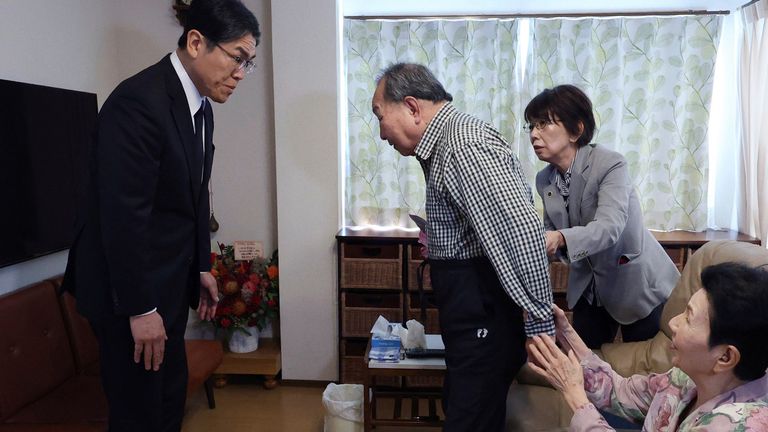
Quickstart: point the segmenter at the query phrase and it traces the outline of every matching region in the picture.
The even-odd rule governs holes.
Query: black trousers
[[[186,307],[176,308],[175,316],[162,316],[168,338],[165,343],[164,359],[159,371],[145,371],[143,357],[140,363],[134,363],[133,356],[134,345],[127,317],[113,317],[89,321],[96,335],[99,345],[101,377],[109,408],[109,432],[180,432],[185,405],[187,380],[187,365],[184,338],[188,314]]]
[[[626,325],[621,325],[601,306],[592,305],[582,296],[573,309],[573,327],[589,348],[598,349],[605,343],[612,342],[615,338],[619,327],[621,327],[623,342],[629,342],[643,341],[652,338],[658,333],[661,316],[665,302],[655,307],[647,317]]]
[[[526,359],[522,311],[505,292],[490,262],[484,258],[466,260],[430,260],[431,279],[439,311],[441,333],[446,349],[446,376],[443,394],[443,408],[446,415],[444,431],[500,432],[504,430],[506,414],[506,400],[509,386]]]

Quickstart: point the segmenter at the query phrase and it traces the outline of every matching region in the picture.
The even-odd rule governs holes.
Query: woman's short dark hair
[[[258,21],[250,10],[238,0],[193,0],[189,7],[180,0],[176,0],[175,10],[177,19],[184,29],[178,41],[178,46],[183,49],[186,45],[188,32],[194,29],[200,32],[212,43],[219,43],[228,42],[242,37],[249,34],[253,36],[258,46],[261,33],[260,33]],[[212,44],[207,45],[212,48]]]
[[[710,330],[709,347],[724,344],[734,345],[742,356],[734,371],[735,376],[741,380],[750,381],[762,377],[768,367],[768,345],[765,340],[768,335],[768,272],[759,268],[753,268],[737,263],[723,263],[705,268],[701,275],[702,285],[709,299]]]
[[[449,101],[454,100],[450,93],[446,92],[442,85],[427,67],[420,64],[408,63],[397,63],[386,68],[376,80],[377,84],[384,78],[385,82],[383,96],[386,101],[402,102],[406,96],[411,96],[418,99],[427,100],[434,102]]]
[[[595,120],[591,102],[587,95],[577,87],[572,85],[560,85],[553,88],[544,90],[532,99],[525,108],[524,115],[525,120],[529,123],[539,120],[552,120],[559,119],[570,134],[579,137],[576,144],[580,147],[589,144],[593,137],[595,129]],[[579,123],[583,123],[583,132],[579,133]]]

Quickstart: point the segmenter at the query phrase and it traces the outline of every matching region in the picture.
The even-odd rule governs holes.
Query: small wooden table
[[[236,374],[265,375],[264,387],[268,389],[272,389],[276,387],[278,383],[276,378],[281,370],[281,355],[279,339],[264,338],[259,340],[259,346],[256,351],[249,353],[236,353],[225,351],[223,362],[215,371],[217,375],[215,385],[218,388],[225,386],[227,382],[226,374]]]
[[[439,427],[443,425],[443,420],[438,417],[436,411],[436,399],[442,398],[442,390],[437,388],[421,389],[383,389],[376,386],[376,377],[441,377],[445,375],[446,367],[444,358],[421,358],[417,359],[407,358],[397,363],[383,362],[368,359],[371,346],[369,337],[368,346],[365,353],[364,384],[364,432],[369,432],[374,426],[408,426]],[[376,417],[376,399],[378,395],[387,396],[395,398],[394,415],[392,419],[381,419]],[[412,418],[408,419],[400,418],[401,398],[412,398]],[[428,398],[429,404],[429,415],[425,417],[413,416],[418,410],[417,398]],[[443,346],[440,335],[427,335],[427,347],[432,348]]]

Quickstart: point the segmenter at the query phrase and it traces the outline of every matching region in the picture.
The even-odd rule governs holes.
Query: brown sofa
[[[38,432],[49,431],[102,431],[106,429],[107,406],[100,382],[97,344],[89,324],[76,312],[74,300],[69,294],[56,295],[60,280],[46,280],[0,297],[0,372],[0,431]],[[186,341],[189,373],[188,395],[197,390],[205,383],[210,407],[215,406],[210,376],[223,360],[223,350],[220,341]]]
[[[695,291],[701,287],[700,273],[707,266],[730,261],[741,262],[751,266],[768,266],[768,249],[748,243],[733,241],[713,241],[707,243],[692,255],[683,270],[679,280],[664,308],[661,320],[661,328],[658,334],[651,339],[641,342],[604,344],[596,353],[608,362],[622,376],[655,372],[667,372],[672,366],[669,348],[672,334],[669,324],[671,318],[684,311],[688,301]],[[518,375],[517,381],[509,390],[507,404],[507,432],[567,430],[572,416],[572,412],[559,393],[548,385],[545,380],[534,373],[526,365]]]
[[[90,329],[75,325],[71,334],[68,329],[53,281],[44,281],[1,297],[0,300],[0,361],[0,430],[27,431],[69,430],[102,431],[107,417],[107,406],[97,374],[82,373],[87,370],[93,372],[97,366],[91,362],[99,356],[92,351],[96,345],[88,346],[91,335],[81,331]]]

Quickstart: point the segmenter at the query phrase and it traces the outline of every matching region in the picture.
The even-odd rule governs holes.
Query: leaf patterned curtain
[[[517,22],[510,20],[433,20],[375,21],[346,20],[344,28],[348,107],[348,123],[344,187],[345,225],[413,226],[408,217],[409,213],[423,213],[425,195],[423,171],[414,157],[404,158],[379,138],[378,122],[371,111],[371,101],[375,88],[375,79],[388,65],[398,62],[415,62],[427,65],[453,96],[456,107],[495,125],[509,138],[518,126],[523,104],[529,99],[522,94],[517,71]]]
[[[347,143],[344,153],[344,223],[348,226],[371,225],[412,226],[407,213],[423,213],[425,179],[415,158],[404,158],[379,139],[378,123],[370,110],[377,75],[391,63],[405,61],[426,64],[454,97],[457,109],[473,114],[498,128],[517,152],[531,185],[536,171],[544,166],[531,150],[527,135],[521,132],[523,110],[531,97],[546,87],[571,82],[586,91],[595,105],[598,128],[594,141],[625,154],[644,209],[647,226],[660,229],[702,229],[706,223],[707,126],[720,17],[711,16],[657,18],[489,20],[345,20],[344,37],[346,88],[348,102]],[[526,52],[518,52],[521,46],[527,46]]]
[[[630,174],[641,202],[646,226],[657,229],[705,229],[707,220],[707,189],[708,155],[707,133],[716,53],[721,21],[721,16],[689,16],[685,17],[664,17],[597,19],[532,19],[531,63],[527,71],[533,95],[554,85],[567,83],[576,85],[590,95],[596,116],[597,132],[592,141],[622,153],[628,161]]]

